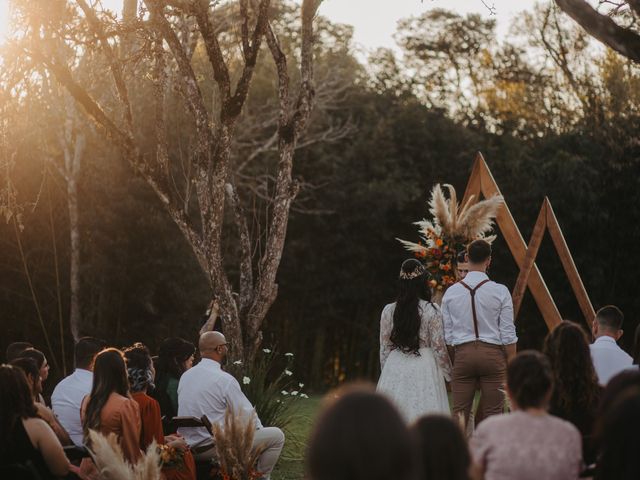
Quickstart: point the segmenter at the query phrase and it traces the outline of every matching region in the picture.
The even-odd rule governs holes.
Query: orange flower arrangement
[[[433,217],[433,221],[423,220],[415,223],[419,228],[421,240],[417,243],[398,239],[414,256],[423,262],[431,275],[429,286],[435,291],[443,291],[456,282],[453,268],[457,253],[465,250],[468,243],[479,238],[492,242],[496,238],[490,234],[496,214],[503,204],[502,196],[495,196],[478,202],[472,195],[462,206],[458,204],[455,189],[450,185],[443,185],[449,192],[448,200],[439,184],[433,187],[429,204],[429,211]]]

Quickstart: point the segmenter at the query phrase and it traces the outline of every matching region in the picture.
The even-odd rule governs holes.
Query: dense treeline
[[[583,34],[551,6],[543,6],[518,20],[512,35],[499,42],[493,21],[436,9],[400,24],[397,37],[404,56],[378,50],[365,65],[359,64],[350,45],[350,29],[323,21],[318,36],[316,78],[321,95],[308,136],[297,151],[294,172],[303,188],[291,215],[284,255],[278,276],[279,294],[266,320],[264,345],[296,353],[296,376],[318,390],[346,378],[375,377],[378,369],[378,320],[382,306],[393,299],[397,271],[405,253],[394,238],[416,238],[413,222],[426,215],[427,192],[435,182],[450,183],[463,192],[476,151],[483,153],[526,240],[545,195],[550,198],[594,307],[614,302],[627,314],[623,344],[629,346],[640,309],[634,278],[640,267],[636,244],[640,234],[640,74],[623,58],[594,47]],[[82,332],[103,337],[119,345],[142,339],[153,350],[162,338],[172,334],[194,339],[210,298],[208,285],[184,239],[147,186],[100,136],[86,127],[87,143],[78,184]],[[60,160],[48,145],[55,144],[60,117],[47,98],[33,94],[6,102],[2,112],[3,221],[0,225],[0,318],[3,333],[0,347],[19,339],[31,340],[57,360],[61,374],[64,344],[69,363],[69,225],[67,188],[56,167]],[[551,244],[545,239],[537,262],[563,316],[585,324]],[[264,136],[256,120],[269,105],[268,64],[259,68],[244,116],[247,135]],[[529,294],[518,321],[520,348],[539,347],[546,328]],[[496,241],[492,277],[513,287],[518,270],[501,238]],[[262,184],[249,179],[242,193],[247,206],[271,187],[267,174]],[[194,132],[178,108],[171,115],[172,136],[188,138]],[[149,90],[140,89],[138,107],[144,110]],[[263,155],[267,164],[276,160],[267,147]],[[245,156],[256,147],[248,136]],[[232,257],[238,246],[227,244],[228,255]],[[198,46],[193,62],[203,55]],[[202,78],[212,74],[202,67]],[[256,208],[256,219],[266,213]]]

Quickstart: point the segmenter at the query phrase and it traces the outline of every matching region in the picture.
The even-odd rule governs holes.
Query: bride
[[[416,259],[407,259],[402,265],[399,277],[399,290],[396,302],[385,306],[381,315],[380,330],[380,350],[381,374],[376,389],[391,398],[407,422],[411,422],[428,413],[437,413],[450,414],[448,399],[445,386],[445,380],[450,381],[451,365],[444,340],[441,311],[437,305],[430,302],[430,291],[427,285],[427,269]]]

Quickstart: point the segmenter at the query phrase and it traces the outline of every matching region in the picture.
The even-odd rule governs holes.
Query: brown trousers
[[[505,395],[503,390],[506,370],[506,356],[503,346],[474,341],[455,347],[455,352],[452,381],[453,409],[455,417],[463,416],[465,423],[468,421],[477,386],[479,385],[481,392],[481,401],[479,407],[480,418],[485,419],[491,415],[502,413],[504,404]]]

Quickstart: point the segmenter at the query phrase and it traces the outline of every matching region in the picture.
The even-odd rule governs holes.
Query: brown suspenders
[[[471,303],[474,327],[476,339],[479,339],[479,334],[477,316],[476,308],[475,303],[475,293],[481,286],[490,281],[490,279],[485,279],[473,288],[470,287],[463,281],[458,282],[465,287],[470,293],[471,297]]]

